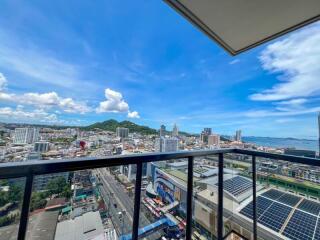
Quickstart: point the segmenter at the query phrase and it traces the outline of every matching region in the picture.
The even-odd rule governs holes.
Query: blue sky
[[[29,1],[5,0],[1,2],[0,15],[0,121],[76,125],[84,125],[112,118],[119,120],[129,120],[156,128],[163,124],[170,128],[176,123],[181,130],[198,133],[205,127],[212,127],[215,133],[233,135],[236,129],[242,129],[244,135],[286,137],[317,138],[317,113],[320,109],[320,79],[320,27],[318,23],[233,58],[160,0],[144,1],[47,1],[37,0]]]

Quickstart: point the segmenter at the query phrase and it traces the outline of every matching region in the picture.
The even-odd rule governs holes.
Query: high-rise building
[[[123,138],[127,138],[129,134],[129,130],[128,128],[118,127],[116,129],[116,133],[117,137]]]
[[[35,152],[39,152],[40,153],[49,151],[49,144],[51,143],[47,142],[35,142],[34,146],[34,150]]]
[[[178,137],[179,135],[178,128],[176,124],[174,124],[172,132],[172,136],[174,137]]]
[[[161,138],[161,136],[165,136],[166,130],[166,126],[165,125],[161,125],[160,128],[159,134]]]
[[[31,144],[39,140],[39,128],[15,128],[13,139],[13,143],[16,144]]]
[[[208,136],[208,145],[211,147],[220,147],[220,136],[217,134],[212,134]]]
[[[203,132],[207,134],[207,135],[211,135],[212,133],[212,128],[204,128]]]
[[[208,135],[206,133],[202,132],[200,135],[200,141],[203,143],[208,143]]]
[[[173,152],[178,151],[178,146],[179,140],[177,138],[173,137],[159,137],[161,138],[157,138],[155,142],[155,150],[158,152]]]
[[[212,134],[212,129],[210,128],[203,128],[205,129],[201,132],[200,137],[201,142],[206,143],[208,143],[208,136]]]
[[[237,130],[236,133],[235,137],[235,141],[241,142],[242,139],[241,134],[241,130]]]

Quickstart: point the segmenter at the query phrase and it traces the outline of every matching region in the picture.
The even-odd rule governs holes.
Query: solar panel
[[[263,212],[274,202],[270,200],[262,197],[260,196],[258,196],[257,199],[257,218],[259,218],[263,213]],[[242,214],[246,216],[251,219],[253,219],[253,203],[252,201],[244,207],[240,212]]]
[[[291,206],[296,206],[301,199],[300,197],[286,193],[273,189],[268,191],[257,197],[257,215],[258,223],[263,225],[277,232],[280,232],[293,209]],[[320,214],[320,203],[304,199],[294,211],[282,234],[292,240],[320,240],[320,218],[316,217]],[[251,219],[253,218],[253,204],[252,201],[241,210],[240,213]],[[304,210],[302,212],[298,209]],[[317,224],[317,218],[319,223]]]
[[[264,225],[277,232],[279,232],[282,226],[288,217],[292,209],[292,208],[276,202],[273,202],[273,203],[263,214],[258,220],[258,222]]]
[[[245,192],[252,187],[252,182],[244,177],[236,176],[223,182],[223,188],[230,193],[235,196],[241,195],[241,194]],[[218,185],[217,183],[216,185]]]
[[[317,226],[316,229],[314,237],[314,240],[320,240],[320,219],[318,218]]]
[[[317,219],[318,218],[310,214],[303,212],[299,210],[295,210],[291,218],[283,232],[283,236],[284,235],[293,240],[312,240],[316,225]],[[318,238],[313,238],[316,239],[320,239]]]
[[[276,200],[281,197],[284,193],[280,191],[274,189],[270,189],[270,190],[265,192],[262,194],[261,195],[269,198],[272,199]]]
[[[307,212],[317,215],[320,213],[320,204],[316,202],[309,200],[305,199],[299,204],[298,208]]]
[[[284,194],[278,199],[276,200],[278,201],[291,206],[295,206],[301,199],[302,198],[291,194],[284,193],[286,194]]]

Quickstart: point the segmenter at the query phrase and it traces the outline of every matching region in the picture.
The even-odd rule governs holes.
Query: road
[[[123,234],[127,234],[132,232],[132,223],[134,208],[134,203],[133,199],[129,197],[125,191],[123,186],[116,180],[114,178],[105,168],[95,170],[100,176],[101,182],[102,184],[100,190],[107,205],[109,205],[110,193],[113,192],[113,197],[111,198],[110,211],[112,216],[112,220],[117,230],[118,234],[122,235],[122,228],[123,230]],[[148,225],[152,223],[146,217],[144,213],[140,210],[140,221],[139,226],[144,226]],[[118,213],[123,210],[127,211],[123,223],[120,221]],[[159,233],[154,233],[148,239],[157,239],[163,236]],[[116,209],[114,203],[118,204]],[[157,220],[155,218],[153,222]]]
[[[123,220],[124,222],[121,221],[119,217],[119,214],[118,214],[121,209],[117,208],[115,208],[113,204],[116,202],[113,199],[109,205],[110,197],[110,191],[106,190],[106,188],[102,186],[100,186],[99,189],[102,196],[104,200],[108,207],[108,213],[111,215],[112,221],[114,225],[118,235],[122,235],[122,231],[124,235],[125,234],[128,233],[132,231],[132,221],[130,221],[126,216]]]

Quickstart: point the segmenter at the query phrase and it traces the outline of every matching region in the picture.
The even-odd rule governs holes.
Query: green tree
[[[71,191],[70,186],[65,179],[66,178],[60,177],[58,178],[56,178],[48,182],[47,187],[48,194],[52,195],[56,194],[60,196],[66,197],[71,196]]]
[[[69,197],[70,199],[72,195],[72,191],[69,185],[68,185],[64,187],[63,191],[60,195],[62,196],[60,197],[64,197],[68,199]]]
[[[46,198],[48,197],[48,193],[46,192],[33,192],[31,198],[30,207],[30,211],[35,211],[33,210],[44,208],[47,203],[47,202]]]
[[[4,192],[4,191],[0,193],[0,207],[1,207],[8,203],[9,202],[8,199],[8,192]]]
[[[14,184],[10,186],[9,191],[8,198],[9,202],[21,202],[22,200],[23,195],[23,191],[21,186],[16,184]]]

